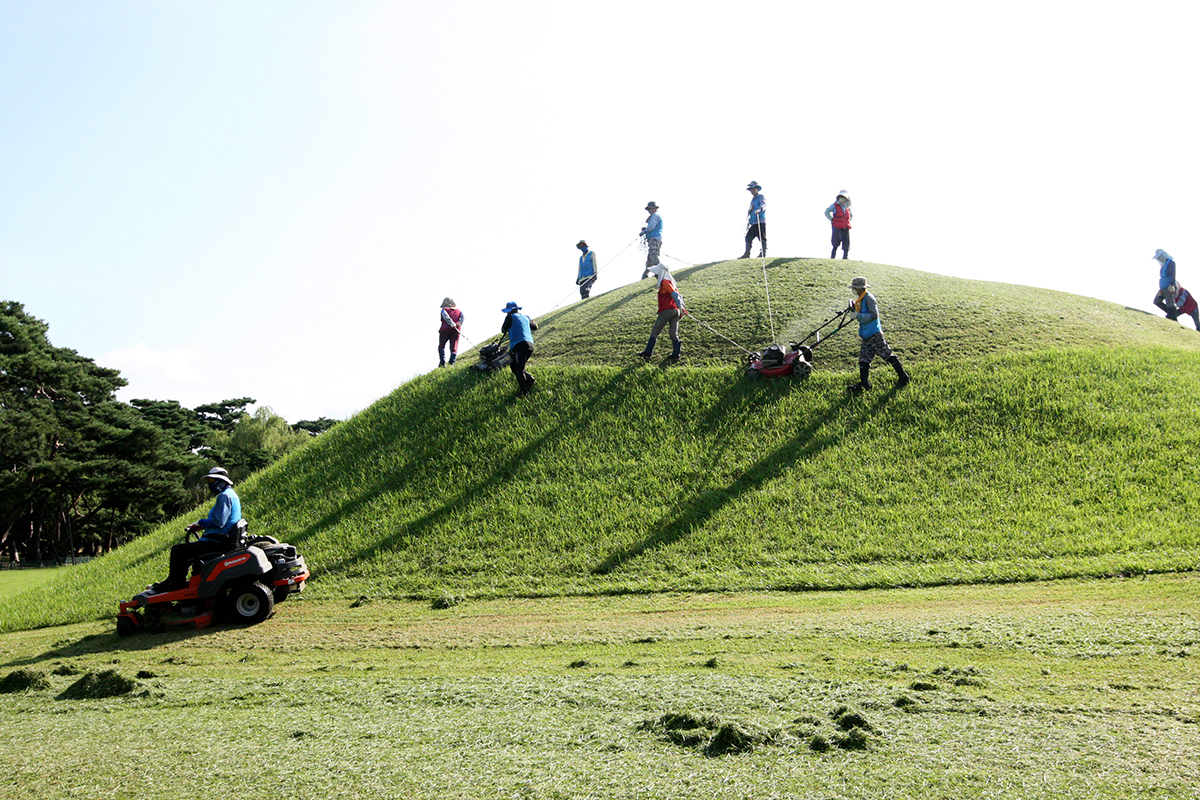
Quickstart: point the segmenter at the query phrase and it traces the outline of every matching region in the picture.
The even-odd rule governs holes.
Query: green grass
[[[22,568],[20,569],[0,569],[0,602],[8,602],[11,598],[20,593],[48,582],[57,576],[59,568],[40,568],[30,569]]]
[[[1194,797],[1200,708],[1200,621],[1195,574],[1128,579],[839,592],[661,595],[472,601],[439,612],[425,602],[292,600],[261,626],[118,639],[107,624],[97,622],[0,636],[0,678],[20,668],[47,676],[50,688],[0,696],[0,797],[106,798],[231,796],[472,798],[795,797],[850,798],[1060,798]],[[667,734],[663,716],[699,718],[768,736],[749,752],[712,756]],[[812,751],[812,738],[841,735],[833,715],[846,706],[871,726],[865,750]],[[62,700],[69,686],[110,671],[137,684],[125,695],[104,699]]]
[[[1109,303],[1048,291],[956,279],[877,265],[780,259],[771,261],[773,303],[782,331],[803,330],[847,298],[845,270],[867,273],[880,297],[887,335],[909,364],[915,383],[895,392],[890,368],[877,362],[877,390],[855,398],[844,390],[857,336],[848,330],[818,349],[817,372],[807,382],[748,380],[727,346],[687,328],[687,362],[725,366],[645,365],[628,357],[648,328],[653,306],[649,281],[589,299],[546,318],[532,366],[540,381],[533,397],[518,401],[508,372],[487,376],[462,367],[420,377],[238,488],[253,529],[299,545],[316,574],[308,590],[316,597],[486,597],[938,585],[1191,570],[1200,562],[1200,458],[1185,432],[1200,429],[1200,334]],[[99,561],[84,565],[0,608],[0,632],[107,617],[117,602],[164,574],[168,547],[181,536],[177,521]],[[761,270],[755,262],[729,262],[680,272],[691,307],[739,340],[761,344]]]
[[[1165,319],[1110,303],[1067,293],[1008,284],[961,279],[879,264],[820,259],[779,258],[766,260],[776,342],[786,342],[804,337],[832,314],[845,308],[851,297],[848,285],[855,275],[866,275],[879,302],[884,335],[905,360],[914,363],[966,359],[999,352],[1027,352],[1076,347],[1135,347],[1161,344],[1200,354],[1200,334]],[[757,350],[773,342],[761,260],[740,260],[682,268],[675,273],[689,310],[727,340],[687,318],[680,322],[686,360],[690,366],[728,365],[743,360],[744,349]],[[535,363],[628,365],[634,353],[644,348],[656,311],[654,281],[646,279],[540,317]],[[853,369],[859,352],[855,325],[822,343],[817,357],[823,366]]]

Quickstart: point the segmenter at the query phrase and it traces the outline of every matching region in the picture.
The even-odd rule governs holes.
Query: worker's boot
[[[741,257],[742,259],[746,259],[750,258],[751,252],[751,247],[748,242],[746,249],[744,253]]]
[[[453,365],[455,363],[456,359],[456,353],[452,353],[449,357],[448,362],[449,365]]]
[[[638,353],[643,359],[648,361],[652,356],[655,346],[657,337],[651,336],[645,348],[642,352]]]
[[[870,364],[866,362],[859,362],[860,378],[858,383],[851,384],[847,387],[850,391],[855,393],[870,389],[871,385],[869,379]]]
[[[897,387],[902,387],[907,385],[910,381],[910,377],[904,368],[899,358],[893,355],[888,360],[897,373],[898,378]]]
[[[673,361],[678,361],[681,355],[681,340],[675,339],[673,342],[673,347],[672,354],[668,357]]]

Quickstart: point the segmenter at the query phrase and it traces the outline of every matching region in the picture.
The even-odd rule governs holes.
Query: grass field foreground
[[[434,610],[426,603],[379,600],[289,602],[262,626],[119,639],[101,622],[0,636],[0,680],[18,670],[38,673],[49,683],[40,690],[0,694],[0,796],[26,799],[228,795],[387,798],[548,798],[721,797],[924,798],[1195,797],[1200,760],[1200,619],[1195,600],[1200,579],[1195,574],[1128,579],[852,592],[758,593],[493,600]],[[62,695],[89,675],[119,678],[125,693],[102,699],[65,699]]]

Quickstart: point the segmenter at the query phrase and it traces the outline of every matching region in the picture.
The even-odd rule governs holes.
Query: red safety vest
[[[835,203],[834,213],[832,219],[832,224],[834,228],[843,229],[851,229],[850,218],[850,212],[848,208],[844,208],[839,204]]]
[[[661,312],[678,307],[671,296],[672,292],[678,291],[675,285],[670,279],[666,279],[660,282],[658,292],[658,311]]]

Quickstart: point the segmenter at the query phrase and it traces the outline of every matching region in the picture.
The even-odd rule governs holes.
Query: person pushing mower
[[[882,333],[877,302],[874,296],[866,290],[870,287],[865,278],[860,276],[853,279],[850,287],[855,296],[848,309],[854,311],[859,325],[859,333],[862,341],[860,350],[859,361],[860,380],[848,386],[849,390],[857,393],[871,388],[869,376],[871,362],[877,355],[890,363],[898,375],[897,387],[902,387],[910,383],[910,377],[897,356],[892,352]]]

